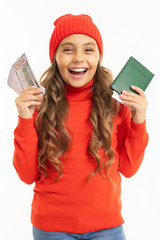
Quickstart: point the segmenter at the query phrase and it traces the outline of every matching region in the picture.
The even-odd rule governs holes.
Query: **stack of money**
[[[40,85],[37,81],[29,64],[26,54],[24,53],[12,66],[10,71],[7,83],[13,90],[19,94],[26,88],[27,88],[30,86],[36,86],[37,88],[41,88],[43,92],[43,94],[45,93],[45,89],[41,86]]]

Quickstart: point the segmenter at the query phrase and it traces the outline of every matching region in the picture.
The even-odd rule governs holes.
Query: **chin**
[[[70,83],[69,85],[73,87],[78,88],[85,86],[88,82],[80,82],[78,83]]]

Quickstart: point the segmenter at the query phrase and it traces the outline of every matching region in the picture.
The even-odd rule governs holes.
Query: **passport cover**
[[[131,56],[120,72],[117,76],[113,82],[110,86],[111,89],[119,94],[121,94],[122,90],[125,90],[131,92],[138,93],[131,89],[131,85],[137,86],[138,87],[145,91],[147,87],[151,81],[154,76],[155,75],[151,72],[144,66],[138,61],[133,57]]]

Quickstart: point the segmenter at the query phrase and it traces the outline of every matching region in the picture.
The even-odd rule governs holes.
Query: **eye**
[[[87,48],[86,50],[85,48],[85,52],[89,53],[95,51],[91,48]]]
[[[64,52],[69,53],[73,52],[73,49],[69,48],[65,48],[64,51]]]

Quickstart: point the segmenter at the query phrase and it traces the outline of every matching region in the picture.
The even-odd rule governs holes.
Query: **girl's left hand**
[[[125,91],[124,89],[122,92],[122,94],[120,94],[120,97],[124,104],[134,109],[135,110],[131,110],[132,118],[135,123],[143,123],[145,121],[146,117],[146,113],[148,104],[144,91],[138,87],[134,86],[131,86],[132,89],[138,93],[138,94]]]

